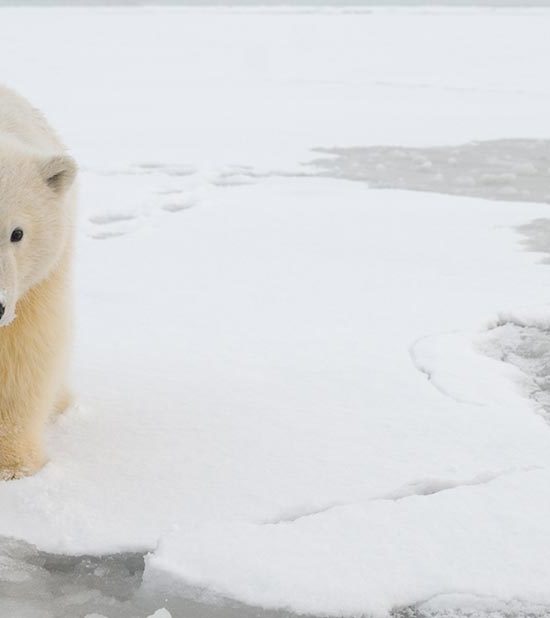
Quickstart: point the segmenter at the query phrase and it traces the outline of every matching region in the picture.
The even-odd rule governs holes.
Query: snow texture
[[[80,401],[48,429],[49,464],[36,477],[0,485],[0,536],[19,541],[0,553],[0,588],[12,590],[30,575],[50,582],[44,552],[82,572],[84,593],[100,589],[93,612],[116,618],[103,601],[134,585],[156,590],[167,582],[193,603],[239,603],[256,608],[334,615],[480,615],[493,612],[541,615],[550,607],[550,436],[543,395],[548,351],[550,268],[541,262],[548,230],[548,206],[541,195],[548,142],[534,141],[550,136],[548,61],[550,11],[492,10],[253,11],[152,9],[32,9],[0,10],[0,75],[46,112],[82,164],[77,281],[77,335],[74,376]],[[103,563],[92,560],[107,553],[114,562],[118,587],[101,592]],[[413,174],[379,144],[423,155]],[[333,161],[364,167],[375,151],[375,172],[349,172]],[[15,618],[22,605],[4,593],[1,600]],[[9,554],[25,550],[34,545],[38,563]],[[368,187],[374,173],[384,176],[386,189]],[[504,187],[530,190],[523,201]],[[457,182],[448,184],[448,165],[455,165]],[[327,163],[311,165],[322,146]],[[415,184],[421,173],[430,176],[429,186]],[[101,571],[90,576],[84,556]],[[27,601],[40,613],[40,598]],[[502,148],[505,162],[493,160]]]

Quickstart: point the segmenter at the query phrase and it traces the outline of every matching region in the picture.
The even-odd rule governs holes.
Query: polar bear
[[[43,466],[46,460],[42,443],[42,434],[49,417],[56,411],[61,411],[69,404],[70,396],[66,382],[71,325],[71,308],[70,285],[75,209],[75,187],[76,165],[42,115],[24,99],[9,89],[0,86],[0,479],[5,480],[31,475]]]

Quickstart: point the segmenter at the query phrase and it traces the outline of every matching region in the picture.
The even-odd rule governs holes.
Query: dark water
[[[181,583],[172,580],[165,574],[147,573],[145,569],[145,555],[141,553],[126,553],[101,556],[62,556],[39,551],[31,545],[15,540],[0,538],[0,618],[147,618],[162,608],[166,609],[172,618],[292,618],[290,613],[279,611],[269,611],[209,596],[204,592],[182,588]]]

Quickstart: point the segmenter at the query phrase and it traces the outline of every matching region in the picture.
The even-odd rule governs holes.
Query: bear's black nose
[[[4,305],[0,303],[0,319],[1,319],[5,311],[5,307]]]

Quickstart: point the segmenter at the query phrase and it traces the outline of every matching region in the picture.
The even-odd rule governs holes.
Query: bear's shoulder
[[[0,135],[10,140],[14,139],[31,148],[51,152],[63,151],[63,146],[42,113],[31,105],[27,100],[6,86],[0,85]]]

